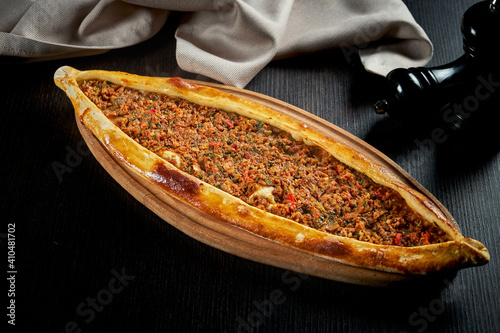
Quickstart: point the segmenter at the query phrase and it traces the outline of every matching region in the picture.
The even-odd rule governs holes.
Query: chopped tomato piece
[[[420,239],[420,243],[424,245],[429,245],[430,243],[429,238],[430,240],[430,234],[428,233],[424,233]]]
[[[396,233],[396,236],[394,242],[395,245],[399,245],[401,240],[401,233]]]

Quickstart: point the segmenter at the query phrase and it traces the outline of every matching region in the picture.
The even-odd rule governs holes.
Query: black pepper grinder
[[[481,113],[479,109],[486,107],[499,109],[500,77],[500,5],[497,0],[478,2],[472,6],[463,14],[461,29],[463,37],[463,47],[465,54],[453,62],[438,67],[428,68],[423,67],[403,69],[399,68],[392,71],[386,76],[387,88],[385,99],[376,102],[374,106],[375,112],[379,114],[388,114],[396,123],[405,124],[415,127],[421,124],[438,121],[442,125],[447,125],[447,130],[455,131],[463,128],[466,122],[473,118],[478,118]]]

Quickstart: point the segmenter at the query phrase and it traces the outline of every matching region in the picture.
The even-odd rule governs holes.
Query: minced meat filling
[[[138,91],[104,81],[86,81],[81,84],[82,91],[124,132],[143,146],[169,161],[183,171],[232,195],[255,207],[325,232],[377,244],[404,246],[416,246],[448,241],[449,237],[438,227],[425,221],[420,215],[409,208],[404,200],[396,191],[375,183],[362,173],[341,163],[322,148],[294,140],[289,133],[259,121],[231,113],[160,94]]]

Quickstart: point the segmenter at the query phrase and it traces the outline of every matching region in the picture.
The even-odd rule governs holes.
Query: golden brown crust
[[[237,227],[278,243],[341,263],[364,269],[407,274],[424,274],[445,269],[456,269],[484,264],[490,259],[486,247],[477,241],[463,237],[453,221],[449,219],[432,200],[402,182],[384,167],[371,161],[355,150],[317,132],[295,120],[268,107],[216,89],[193,84],[179,78],[150,78],[120,72],[94,71],[81,72],[70,67],[62,67],[55,73],[55,82],[70,98],[80,119],[104,145],[114,157],[149,182],[159,186],[167,193],[199,210]],[[270,214],[253,207],[234,197],[181,171],[160,157],[136,143],[114,125],[79,89],[78,82],[90,79],[102,79],[132,88],[161,93],[189,100],[195,103],[209,106],[240,114],[269,124],[291,133],[294,138],[323,148],[342,162],[364,173],[374,181],[398,191],[411,208],[418,212],[427,220],[435,223],[451,237],[452,241],[443,243],[409,248],[374,244],[329,234],[307,227],[287,219]]]

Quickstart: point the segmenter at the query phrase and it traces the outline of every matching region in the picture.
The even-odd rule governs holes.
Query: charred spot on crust
[[[329,256],[333,256],[339,258],[352,257],[353,253],[352,249],[343,242],[339,240],[333,240],[317,239],[311,238],[301,244],[306,248],[310,248],[310,250],[319,249],[318,253]]]
[[[323,248],[325,253],[337,257],[345,257],[350,256],[353,254],[350,248],[345,246],[344,242],[338,241],[329,241]]]
[[[192,89],[196,87],[183,79],[178,77],[172,77],[174,78],[169,78],[168,81],[169,83],[178,88],[185,89]]]
[[[158,164],[152,172],[152,178],[155,182],[174,194],[187,199],[190,199],[200,193],[200,184],[196,182],[184,175],[178,171],[170,169],[163,164]]]
[[[86,114],[90,111],[90,108],[86,108],[79,117],[82,124],[84,123],[84,119]]]

